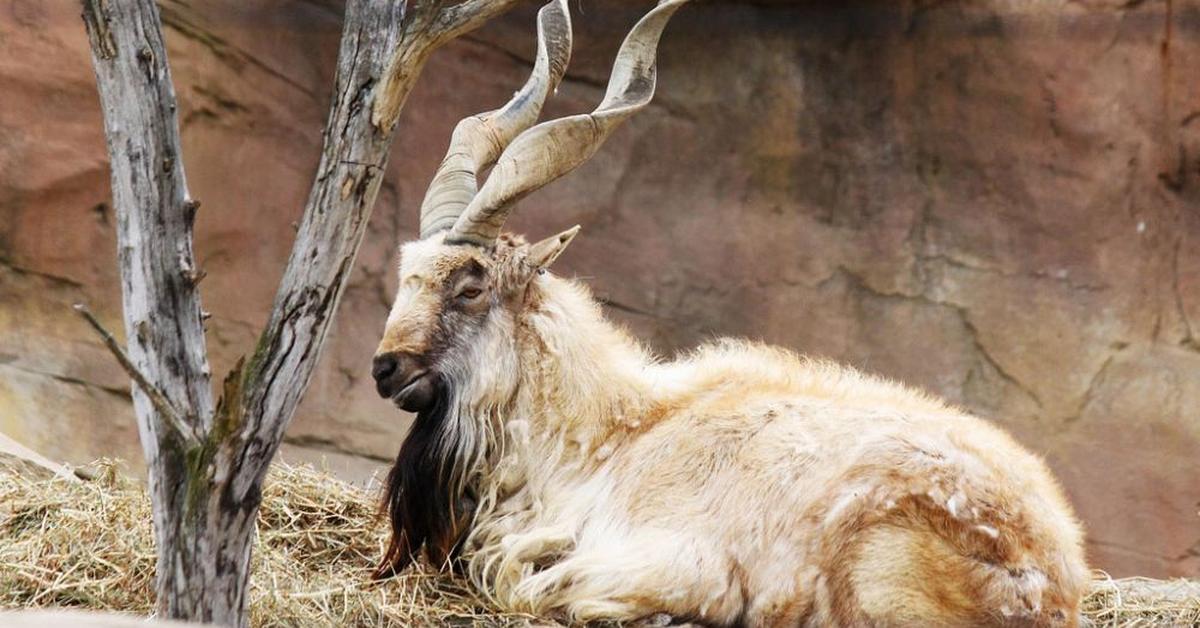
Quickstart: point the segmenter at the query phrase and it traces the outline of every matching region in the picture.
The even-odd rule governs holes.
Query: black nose
[[[440,380],[434,371],[426,364],[423,356],[405,352],[391,352],[377,355],[373,360],[372,375],[376,383],[376,389],[380,396],[411,412],[418,412],[428,408],[436,401]]]
[[[372,375],[376,382],[380,383],[386,380],[395,373],[398,366],[398,361],[395,354],[389,353],[375,356],[373,362],[372,371]]]

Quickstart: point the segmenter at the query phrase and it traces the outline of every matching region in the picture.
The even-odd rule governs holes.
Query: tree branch
[[[430,0],[396,5],[367,0],[348,1],[334,94],[318,171],[270,317],[253,356],[248,360],[241,387],[243,427],[239,458],[258,472],[233,478],[235,499],[260,482],[308,383],[335,310],[343,292],[383,178],[399,112],[429,55],[437,45],[449,39],[441,2]],[[475,6],[488,18],[515,4],[517,0],[497,0]],[[458,32],[483,23],[463,13],[458,15]]]
[[[118,213],[117,236],[128,359],[174,407],[190,409],[185,418],[196,422],[191,433],[206,433],[211,421],[212,397],[192,243],[192,224],[198,204],[189,198],[183,169],[181,144],[176,115],[177,103],[167,61],[157,5],[153,0],[83,0],[83,14],[90,42],[102,110],[111,169],[113,203]],[[160,422],[147,412],[138,412],[144,434],[156,434]],[[159,453],[144,441],[143,447],[152,468]],[[135,395],[135,405],[148,401]]]
[[[494,17],[506,12],[522,0],[466,0],[444,8],[439,19],[443,26],[442,30],[447,40],[456,38],[481,26]]]
[[[152,403],[162,417],[166,419],[174,434],[184,442],[189,448],[199,445],[200,439],[190,424],[183,420],[181,412],[175,408],[165,394],[154,385],[133,363],[115,338],[99,321],[85,304],[74,304],[74,309],[83,317],[96,332],[121,366]]]
[[[412,84],[423,67],[430,54],[442,45],[474,29],[518,4],[522,0],[468,0],[455,4],[440,0],[426,0],[414,2],[405,25],[403,43],[392,54],[374,103],[371,121],[377,128],[390,131],[394,127]]]

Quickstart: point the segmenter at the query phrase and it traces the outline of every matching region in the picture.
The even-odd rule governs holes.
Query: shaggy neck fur
[[[535,284],[520,329],[521,385],[510,420],[527,421],[531,439],[553,439],[585,455],[604,445],[613,434],[639,422],[651,403],[648,376],[655,362],[638,343],[605,319],[599,305],[582,285],[547,275]]]
[[[656,374],[661,369],[644,349],[620,329],[605,320],[600,307],[581,284],[545,275],[534,281],[515,327],[518,382],[510,403],[501,414],[486,462],[478,473],[478,506],[463,544],[466,571],[482,592],[511,602],[518,584],[529,574],[526,560],[551,560],[557,552],[570,552],[576,539],[574,529],[542,530],[535,541],[510,543],[541,521],[575,521],[577,517],[559,511],[565,492],[586,500],[591,491],[584,486],[600,477],[603,462],[628,439],[650,426],[669,387]]]

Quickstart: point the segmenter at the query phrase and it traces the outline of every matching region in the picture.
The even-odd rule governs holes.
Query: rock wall
[[[578,222],[585,228],[558,270],[586,278],[618,318],[664,353],[719,335],[747,336],[842,360],[937,392],[1008,427],[1055,467],[1089,529],[1091,560],[1117,575],[1200,575],[1200,81],[1200,0],[976,2],[705,2],[682,10],[663,39],[659,98],[583,168],[525,201],[512,227],[538,237]],[[0,431],[52,456],[80,462],[103,454],[139,458],[125,378],[68,306],[86,299],[114,330],[121,328],[113,227],[99,112],[78,7],[66,1],[0,0]],[[340,23],[340,7],[332,0],[162,0],[191,188],[203,204],[197,227],[197,254],[209,274],[202,286],[216,373],[249,349],[269,306],[316,163]],[[417,205],[457,118],[499,104],[524,80],[531,55],[532,5],[437,53],[409,103],[371,228],[317,376],[288,435],[287,455],[328,458],[344,474],[361,477],[395,454],[408,420],[374,395],[367,367],[389,304],[396,243],[414,235]],[[572,69],[548,114],[587,110],[599,100],[614,47],[645,3],[574,2],[578,37]]]

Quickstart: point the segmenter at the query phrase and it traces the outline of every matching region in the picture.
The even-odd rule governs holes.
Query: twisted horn
[[[463,118],[454,129],[448,150],[425,195],[420,212],[420,235],[422,239],[452,226],[477,192],[477,171],[493,164],[506,146],[520,133],[536,122],[546,98],[558,87],[571,55],[572,30],[567,0],[552,0],[538,12],[538,45],[535,63],[530,78],[503,108]]]
[[[493,245],[514,203],[526,195],[573,170],[591,157],[619,124],[649,103],[654,94],[656,78],[656,47],[669,18],[688,0],[663,0],[633,27],[619,50],[603,101],[593,112],[544,122],[522,133],[504,150],[487,181],[457,220],[446,239],[448,243],[470,244],[486,248]]]

